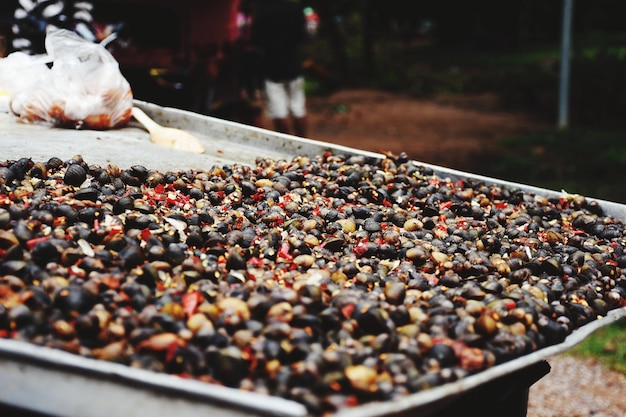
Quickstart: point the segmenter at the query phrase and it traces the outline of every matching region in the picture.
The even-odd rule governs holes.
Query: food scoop
[[[204,153],[206,150],[198,138],[185,131],[174,128],[161,126],[153,120],[144,112],[139,107],[132,107],[132,116],[149,132],[151,141],[156,144],[170,147],[186,151],[198,153]]]

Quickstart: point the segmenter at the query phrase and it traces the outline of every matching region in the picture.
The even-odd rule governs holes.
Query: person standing
[[[297,2],[286,0],[260,0],[254,14],[252,23],[251,42],[262,53],[262,73],[264,80],[264,88],[268,117],[272,120],[273,128],[277,131],[285,133],[292,133],[301,137],[307,137],[307,118],[305,92],[305,85],[302,67],[301,47],[306,38],[306,22],[304,14]]]

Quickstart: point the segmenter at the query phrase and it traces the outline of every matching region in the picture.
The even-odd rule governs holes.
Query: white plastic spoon
[[[179,129],[161,126],[153,120],[139,108],[133,106],[132,115],[149,132],[151,141],[156,144],[167,146],[177,149],[198,153],[204,153],[205,149],[198,138],[184,131]]]

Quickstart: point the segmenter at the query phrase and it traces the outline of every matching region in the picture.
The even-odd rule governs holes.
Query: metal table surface
[[[3,415],[10,411],[14,416],[47,415],[70,417],[108,417],[112,415],[139,416],[195,416],[208,413],[212,416],[277,416],[294,417],[308,414],[301,404],[283,399],[175,377],[107,362],[98,361],[13,340],[0,339],[0,403],[4,404]],[[208,169],[214,165],[235,163],[254,164],[255,158],[289,159],[297,155],[318,155],[326,151],[382,158],[382,155],[328,143],[296,137],[143,102],[135,103],[161,124],[191,131],[206,144],[206,154],[192,154],[152,144],[146,131],[134,123],[123,129],[107,131],[75,131],[18,123],[12,115],[0,112],[0,159],[11,160],[26,157],[44,161],[54,156],[64,159],[80,154],[88,163],[126,167],[138,164],[161,170]],[[338,411],[333,417],[424,416],[450,415],[451,410],[471,411],[473,406],[484,415],[500,415],[502,410],[483,404],[485,387],[492,393],[503,388],[501,404],[508,404],[508,415],[525,415],[525,401],[529,386],[549,371],[546,360],[573,347],[598,329],[626,317],[626,307],[609,312],[606,317],[593,321],[570,334],[563,343],[553,345],[454,382],[389,402],[367,404]],[[546,196],[559,196],[561,192],[508,182],[432,165],[415,162],[433,169],[434,173],[442,177],[476,179]],[[598,201],[607,214],[626,219],[626,206],[608,201]]]
[[[126,128],[107,130],[78,130],[48,127],[43,125],[21,123],[11,114],[0,111],[0,159],[15,159],[24,156],[43,161],[55,156],[65,160],[79,154],[89,163],[104,166],[110,163],[123,167],[139,164],[161,170],[208,169],[215,165],[231,164],[236,162],[252,165],[259,155],[274,159],[289,159],[298,154],[314,155],[325,149],[332,149],[375,156],[380,154],[364,152],[303,138],[299,138],[249,126],[171,108],[165,108],[148,103],[137,102],[138,106],[160,124],[186,130],[198,137],[205,146],[206,152],[202,154],[192,153],[150,143],[148,132],[133,120]]]

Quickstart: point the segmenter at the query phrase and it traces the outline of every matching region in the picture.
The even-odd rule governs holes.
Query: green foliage
[[[626,204],[626,136],[623,132],[600,131],[577,129],[560,130],[554,129],[506,138],[501,144],[503,150],[502,157],[493,165],[484,167],[484,173],[494,177],[556,190],[564,189],[568,192],[619,202]]]
[[[606,367],[622,373],[626,376],[626,319],[622,319],[611,325],[598,330],[591,336],[569,351],[568,354],[578,357],[599,359]]]
[[[573,122],[581,126],[611,128],[626,128],[626,121],[623,115],[623,110],[626,106],[626,63],[622,49],[601,49],[580,57],[575,58],[572,64],[571,117]]]
[[[559,63],[557,44],[548,49],[545,45],[506,53],[481,52],[469,53],[465,51],[445,53],[433,46],[410,48],[402,50],[383,44],[376,49],[378,61],[386,64],[377,68],[375,87],[397,91],[403,91],[413,96],[430,97],[439,95],[493,92],[498,94],[505,109],[533,114],[538,120],[555,121],[558,108]],[[570,125],[578,127],[626,129],[626,120],[623,116],[623,110],[626,106],[626,51],[626,43],[618,45],[592,44],[579,48],[571,63],[569,111]]]

